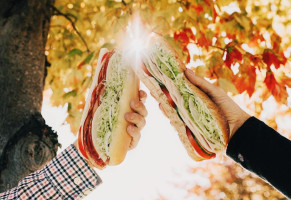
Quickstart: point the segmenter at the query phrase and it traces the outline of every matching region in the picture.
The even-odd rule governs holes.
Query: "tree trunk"
[[[57,147],[57,136],[45,123],[40,113],[42,104],[42,94],[44,86],[45,59],[44,50],[49,27],[49,23],[52,12],[51,7],[55,0],[0,0],[0,192],[2,192],[16,186],[18,181],[42,166],[56,155]]]

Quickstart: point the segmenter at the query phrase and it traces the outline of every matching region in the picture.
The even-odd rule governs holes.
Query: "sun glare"
[[[142,22],[139,16],[135,15],[131,21],[128,24],[125,31],[122,35],[119,40],[120,40],[119,44],[124,53],[126,58],[130,60],[135,62],[134,66],[138,66],[141,60],[142,54],[144,54],[147,50],[149,46],[149,41],[152,35],[150,31],[146,29],[145,25]]]

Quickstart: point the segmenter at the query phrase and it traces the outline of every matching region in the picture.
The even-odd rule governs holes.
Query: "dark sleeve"
[[[248,170],[256,174],[267,181],[289,198],[291,198],[291,141],[284,137],[261,121],[252,116],[241,126],[233,136],[230,141],[227,148],[227,155]]]

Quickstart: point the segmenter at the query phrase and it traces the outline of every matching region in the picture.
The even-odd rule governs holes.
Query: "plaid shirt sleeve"
[[[50,199],[59,200],[64,199],[68,200],[75,199],[80,199],[90,193],[95,187],[101,183],[101,179],[92,168],[91,169],[85,160],[81,157],[74,146],[70,144],[70,146],[58,155],[51,161],[42,169],[35,172],[26,177],[18,183],[18,186],[12,189],[0,194],[0,200],[30,199],[34,199],[43,200]]]

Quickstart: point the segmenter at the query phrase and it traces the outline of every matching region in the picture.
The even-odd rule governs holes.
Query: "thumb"
[[[213,85],[204,79],[200,77],[195,75],[193,71],[189,69],[188,68],[185,72],[185,74],[188,80],[193,84],[201,89],[202,91],[210,96],[212,96],[213,92],[217,89],[216,86]]]

